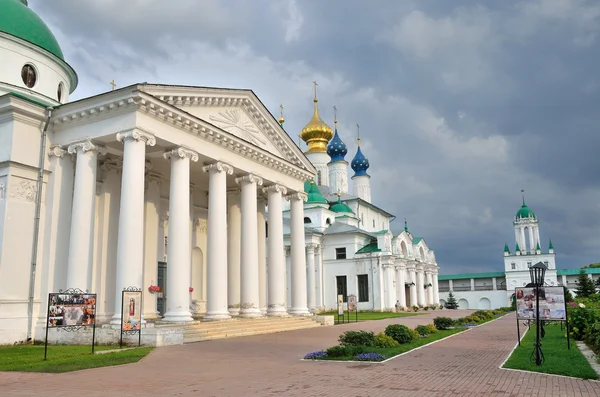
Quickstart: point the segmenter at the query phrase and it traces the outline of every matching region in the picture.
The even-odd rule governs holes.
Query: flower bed
[[[479,310],[469,316],[453,320],[447,317],[438,317],[434,319],[434,324],[419,325],[414,330],[403,325],[395,324],[388,325],[383,332],[376,334],[366,331],[347,331],[339,336],[339,344],[330,348],[309,353],[303,358],[307,360],[365,361],[379,362],[457,333],[462,332],[467,329],[495,319],[497,314],[506,314],[492,310]]]

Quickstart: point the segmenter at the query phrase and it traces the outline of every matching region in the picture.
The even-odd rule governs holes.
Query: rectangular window
[[[336,258],[337,260],[342,259],[346,259],[346,249],[345,247],[343,248],[336,248]]]
[[[337,291],[337,295],[343,295],[343,302],[347,302],[347,277],[345,276],[336,276]],[[337,297],[336,295],[336,299],[337,301]]]
[[[511,270],[515,270],[516,268],[516,264],[515,263],[511,263]]]
[[[357,276],[358,286],[358,301],[361,302],[368,302],[369,300],[368,278],[368,277],[368,274],[360,275]]]
[[[529,268],[532,266],[532,262],[527,262],[528,269]]]

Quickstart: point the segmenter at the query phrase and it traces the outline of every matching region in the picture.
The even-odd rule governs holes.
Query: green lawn
[[[545,337],[541,339],[544,360],[541,366],[537,366],[534,358],[532,362],[531,355],[534,349],[535,339],[535,326],[532,326],[521,341],[521,346],[516,348],[504,366],[506,368],[526,370],[528,371],[569,376],[586,379],[598,379],[598,376],[584,356],[581,353],[577,347],[575,341],[571,339],[571,350],[567,348],[566,332],[565,328],[561,329],[559,324],[553,324],[545,326],[546,333]]]
[[[404,317],[422,315],[428,312],[368,312],[364,312],[358,311],[358,321],[380,320],[383,319]],[[351,313],[345,312],[345,323],[349,318],[350,322],[356,321],[356,313],[354,312]],[[335,321],[338,322],[338,315],[337,311],[328,312],[317,314],[320,315],[327,315],[334,316]]]
[[[466,331],[466,328],[455,328],[457,329],[442,330],[428,336],[420,338],[409,343],[401,344],[395,347],[389,348],[384,348],[370,347],[366,348],[368,353],[377,353],[384,356],[388,359],[394,356],[407,352],[416,348],[430,343],[460,332]],[[345,356],[343,357],[326,357],[322,360],[330,360],[345,361],[354,360],[354,356]]]
[[[48,345],[47,361],[44,361],[44,345],[20,345],[0,347],[0,371],[16,371],[57,373],[137,362],[151,351],[152,347],[137,348],[120,352],[92,355],[90,346],[82,346]],[[118,349],[118,346],[97,346],[95,351]]]

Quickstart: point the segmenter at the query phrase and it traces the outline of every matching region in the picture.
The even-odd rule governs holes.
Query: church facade
[[[140,83],[71,102],[68,97],[78,86],[77,74],[67,62],[53,34],[23,0],[0,0],[0,158],[0,344],[44,338],[48,294],[72,288],[97,294],[95,321],[99,324],[120,324],[122,290],[133,286],[143,291],[143,319],[183,325],[195,320],[214,321],[235,317],[304,316],[336,307],[337,295],[357,295],[360,310],[385,310],[437,303],[437,268],[434,254],[421,238],[413,237],[407,228],[395,237],[390,230],[391,214],[371,203],[369,163],[359,150],[352,163],[353,194],[349,193],[348,164],[340,154],[344,144],[319,117],[315,98],[315,115],[302,134],[310,147],[304,154],[253,92],[245,90]]]
[[[334,131],[321,118],[318,111],[318,101],[315,87],[314,110],[313,117],[299,135],[309,146],[305,153],[316,169],[316,178],[305,183],[306,201],[304,205],[304,223],[306,240],[308,305],[310,311],[335,310],[340,295],[345,303],[350,295],[356,296],[358,310],[383,311],[430,307],[438,304],[438,267],[433,250],[428,247],[424,239],[412,235],[405,220],[404,230],[395,236],[389,225],[396,217],[372,202],[368,159],[361,151],[359,135],[357,152],[349,165],[345,158],[348,151],[338,132],[336,116]],[[285,246],[293,242],[293,223],[288,220],[286,211]],[[348,176],[349,168],[354,172],[350,183]]]

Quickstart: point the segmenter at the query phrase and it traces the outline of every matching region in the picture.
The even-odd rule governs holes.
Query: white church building
[[[345,145],[318,116],[316,96],[314,117],[301,134],[310,147],[305,155],[254,93],[249,90],[145,84],[136,84],[72,102],[68,98],[78,85],[77,74],[67,62],[53,34],[23,0],[0,0],[0,344],[43,338],[48,294],[71,288],[97,293],[96,322],[118,324],[121,316],[121,290],[131,286],[143,289],[143,318],[184,325],[194,319],[225,320],[232,317],[303,316],[335,307],[336,295],[357,294],[360,309],[379,310],[438,303],[436,258],[423,239],[411,236],[407,228],[395,237],[390,230],[392,215],[371,203],[367,158],[359,150],[352,163],[353,194],[349,194]],[[148,287],[157,286],[160,292],[155,293]]]

